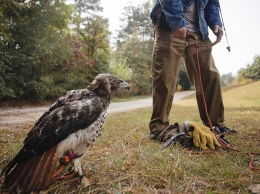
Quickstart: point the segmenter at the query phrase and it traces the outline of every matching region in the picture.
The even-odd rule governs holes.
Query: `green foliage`
[[[103,18],[99,16],[93,16],[93,18],[89,19],[87,23],[85,24],[83,29],[78,29],[78,31],[84,44],[84,49],[88,57],[94,61],[90,70],[90,73],[87,80],[92,81],[96,75],[100,73],[107,72],[108,66],[108,59],[110,51],[110,48],[108,38],[109,34],[108,27],[108,20]]]
[[[243,73],[244,77],[248,79],[253,79],[251,80],[256,81],[260,80],[260,56],[255,56],[254,58],[254,62],[253,60],[252,64],[248,64],[246,67],[246,69]]]
[[[1,74],[4,75],[2,82],[6,88],[0,99],[8,99],[12,98],[19,99],[23,99],[27,100],[40,98],[39,87],[42,75],[47,74],[52,67],[63,63],[64,60],[68,59],[67,49],[63,43],[64,42],[65,32],[62,30],[67,27],[69,11],[68,7],[61,1],[41,1],[33,0],[26,3],[20,2],[10,1],[5,1],[1,4],[2,16],[6,22],[3,26],[3,31],[0,37],[4,43],[1,46],[1,57],[0,61],[1,69]]]
[[[143,4],[139,6],[133,6],[131,5],[126,7],[124,15],[122,19],[124,22],[121,30],[118,36],[117,49],[115,55],[116,60],[125,59],[125,66],[132,69],[132,73],[131,90],[134,95],[145,95],[151,93],[151,62],[153,42],[152,25],[151,21],[149,17],[149,13],[151,8],[151,3],[148,1]]]
[[[133,76],[133,72],[132,69],[126,66],[126,60],[121,59],[117,59],[116,61],[115,57],[113,60],[112,58],[109,64],[109,67],[108,72],[112,74],[120,77],[129,83],[131,82]],[[128,97],[132,94],[128,91],[124,90],[120,90],[116,92],[115,96],[120,97]],[[133,90],[131,83],[130,85],[131,91]]]
[[[96,12],[102,10],[99,5],[100,0],[75,0],[75,6],[65,4],[64,0],[31,0],[27,1],[3,0],[0,5],[0,96],[0,100],[8,100],[12,99],[21,100],[43,100],[56,98],[68,90],[81,88],[86,86],[99,72],[107,72],[108,66],[108,58],[110,50],[108,39],[108,20],[96,15]],[[72,30],[68,25],[76,27]],[[83,16],[83,12],[88,14]]]
[[[149,17],[152,6],[151,1],[148,0],[142,4],[138,6],[134,6],[130,5],[124,8],[125,11],[123,15],[123,18],[121,18],[122,24],[118,37],[120,41],[118,43],[123,42],[127,37],[132,35],[133,34],[138,34],[139,38],[143,39],[151,39],[153,36],[152,23]]]
[[[107,72],[108,70],[108,60],[110,52],[110,47],[108,38],[110,34],[108,30],[108,20],[96,14],[103,9],[99,5],[101,0],[75,0],[75,13],[73,19],[75,26],[74,31],[77,35],[78,39],[82,42],[83,48],[83,52],[87,57],[88,63],[90,66],[87,77],[86,78],[88,83],[93,80],[96,75],[100,73]]]
[[[151,89],[151,77],[150,73],[151,61],[151,53],[147,54],[144,53],[147,52],[152,52],[147,49],[147,46],[149,46],[149,42],[138,40],[137,36],[133,36],[126,40],[121,46],[119,51],[117,51],[117,55],[121,57],[126,59],[126,66],[132,69],[133,72],[131,86],[132,86],[131,91],[138,95],[149,94]]]
[[[151,55],[153,44],[152,26],[149,16],[151,6],[149,1],[138,7],[130,6],[126,7],[125,22],[122,27],[122,32],[118,37],[119,42],[116,55],[112,60],[109,59],[110,55],[108,20],[98,15],[102,9],[100,6],[100,0],[78,0],[70,1],[71,5],[65,4],[64,0],[30,0],[26,1],[4,0],[0,7],[0,17],[1,21],[0,26],[0,100],[8,100],[12,99],[21,100],[46,100],[56,98],[61,95],[67,90],[85,87],[98,73],[108,72],[109,68],[109,61],[119,61],[110,67],[110,71],[114,73],[128,78],[132,81],[131,86],[133,93],[138,95],[149,94],[151,90],[151,75],[150,71],[151,63]]]
[[[111,60],[109,66],[109,72],[112,74],[120,77],[126,81],[130,81],[132,78],[133,72],[131,68],[126,67],[126,63],[125,60],[120,60],[116,61],[115,59],[113,60]]]
[[[246,69],[245,68],[241,68],[238,72],[236,78],[235,79],[235,83],[240,84],[245,84],[251,82],[251,80],[247,79],[244,77],[244,73]]]
[[[246,68],[241,68],[238,72],[236,80],[237,84],[238,83],[244,84],[252,81],[256,81],[260,80],[260,56],[256,55],[252,63],[247,65]]]
[[[231,84],[235,78],[232,74],[233,73],[227,73],[229,74],[225,74],[221,75],[220,79],[221,85],[222,86],[226,86]]]

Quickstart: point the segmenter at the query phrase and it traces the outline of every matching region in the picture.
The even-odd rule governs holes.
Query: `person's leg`
[[[202,83],[207,106],[207,109],[213,126],[221,127],[225,127],[224,120],[224,108],[221,91],[220,82],[220,78],[219,73],[215,65],[212,55],[212,48],[210,40],[203,41],[199,37],[198,41],[199,47],[199,51],[198,55],[201,72]],[[196,54],[195,41],[194,39],[189,39],[189,46],[186,48],[184,56],[185,63],[189,77],[196,89],[196,93],[198,106],[201,118],[205,125],[209,126],[208,120],[206,114],[202,96],[202,92],[200,88],[200,83],[198,73]],[[195,35],[199,36],[198,34]]]
[[[177,81],[179,69],[179,63],[185,47],[185,40],[181,40],[173,38],[171,31],[160,30],[155,25],[155,40],[153,52],[153,61],[152,65],[153,83],[153,110],[150,123],[149,122],[150,133],[155,134],[159,132],[164,128],[169,125],[169,115],[171,108]]]

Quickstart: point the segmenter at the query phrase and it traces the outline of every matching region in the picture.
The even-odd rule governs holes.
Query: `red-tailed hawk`
[[[107,74],[99,74],[86,89],[76,90],[69,91],[67,94],[57,99],[55,103],[42,115],[28,134],[24,142],[23,147],[14,158],[1,173],[5,172],[5,179],[4,183],[6,190],[10,192],[15,191],[27,193],[44,190],[50,186],[57,162],[68,155],[74,164],[75,172],[82,176],[83,175],[80,161],[84,156],[89,148],[93,145],[103,127],[112,95],[119,88],[129,88],[128,84],[118,77]]]

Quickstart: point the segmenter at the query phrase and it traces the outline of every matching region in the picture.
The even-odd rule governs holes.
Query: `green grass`
[[[164,149],[161,148],[161,143],[149,140],[149,132],[148,125],[151,114],[151,108],[140,109],[132,111],[108,115],[104,130],[101,136],[85,158],[83,164],[87,171],[87,177],[90,181],[90,185],[86,188],[80,187],[80,180],[77,178],[61,181],[57,181],[49,188],[48,193],[162,193],[206,193],[210,194],[221,193],[250,193],[247,188],[251,185],[260,184],[260,175],[259,171],[251,171],[248,167],[249,158],[245,153],[249,151],[251,152],[260,153],[260,82],[240,86],[227,88],[223,89],[223,97],[225,105],[225,111],[226,123],[228,127],[238,130],[239,135],[226,135],[227,139],[231,142],[231,146],[243,152],[238,152],[222,150],[215,152],[203,151],[197,152],[184,149],[178,145],[172,145]],[[19,131],[1,131],[0,140],[1,151],[0,168],[2,169],[7,162],[13,157],[18,150],[29,129],[24,128]],[[190,97],[183,100],[174,102],[170,118],[172,123],[188,120],[200,122],[195,98]]]

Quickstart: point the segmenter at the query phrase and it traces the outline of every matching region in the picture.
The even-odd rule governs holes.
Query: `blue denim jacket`
[[[184,18],[183,13],[184,7],[189,7],[196,0],[156,0],[156,3],[151,12],[150,17],[152,19],[153,19],[163,11],[166,17],[166,21],[173,31],[177,30],[179,28],[186,26],[186,22]],[[208,28],[209,26],[211,30],[214,30],[214,25],[218,25],[222,27],[222,25],[219,12],[219,0],[197,0],[197,4],[199,19],[199,23],[200,31],[204,40],[208,37]]]

